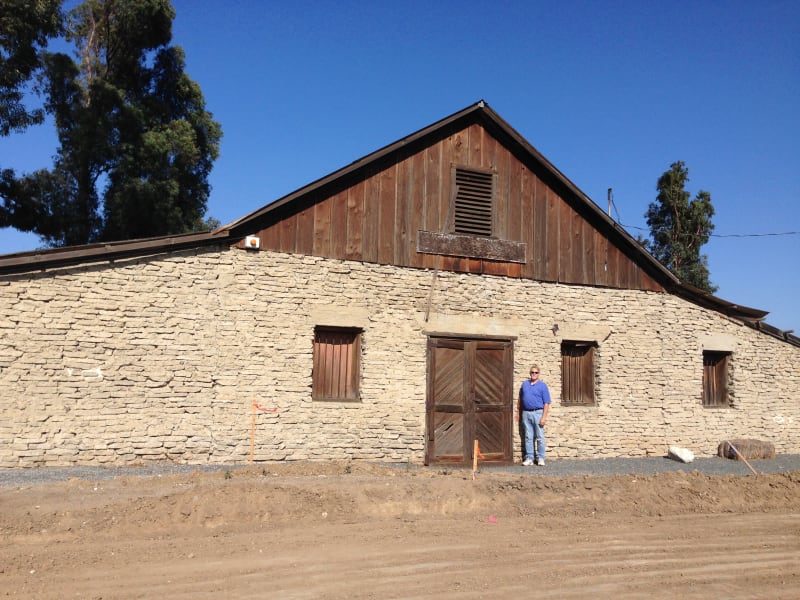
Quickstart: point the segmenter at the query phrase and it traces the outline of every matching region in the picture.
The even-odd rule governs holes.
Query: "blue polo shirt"
[[[528,411],[533,410],[542,410],[545,404],[551,404],[551,399],[548,387],[545,383],[540,380],[534,384],[529,380],[524,380],[520,389],[520,395],[522,406],[522,410]]]

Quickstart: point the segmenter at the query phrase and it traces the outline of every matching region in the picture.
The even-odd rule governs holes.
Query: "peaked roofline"
[[[625,246],[635,260],[644,266],[667,290],[695,303],[750,323],[762,320],[768,312],[729,302],[681,282],[677,277],[655,258],[621,226],[609,216],[591,199],[484,101],[481,100],[469,106],[411,134],[385,146],[238,219],[215,230],[214,234],[227,233],[232,239],[247,235],[247,226],[260,218],[293,202],[372,165],[430,136],[435,136],[447,128],[461,121],[478,122],[501,135],[526,157],[538,164],[588,210],[607,229],[606,233],[610,234]]]

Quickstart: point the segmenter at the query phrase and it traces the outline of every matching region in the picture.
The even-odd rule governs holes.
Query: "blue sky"
[[[648,234],[643,215],[655,197],[656,180],[674,161],[684,160],[690,172],[689,192],[710,191],[715,209],[716,236],[704,248],[718,297],[769,312],[767,323],[800,333],[800,265],[800,1],[580,1],[475,2],[471,1],[271,2],[252,0],[175,0],[174,42],[186,50],[188,74],[201,85],[208,107],[224,130],[220,157],[211,176],[212,191],[208,214],[226,224],[375,150],[483,99],[605,211],[608,187],[613,189],[613,216],[634,236]],[[26,171],[49,165],[56,144],[51,129],[46,127],[0,140],[0,165]],[[37,248],[37,237],[0,229],[0,254]]]

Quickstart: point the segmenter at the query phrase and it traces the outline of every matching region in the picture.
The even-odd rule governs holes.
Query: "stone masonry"
[[[779,453],[800,453],[800,349],[669,294],[552,284],[510,278],[427,271],[269,252],[252,252],[222,247],[98,263],[0,277],[0,467],[87,464],[136,464],[154,459],[184,463],[246,463],[252,453],[256,461],[355,459],[421,462],[424,456],[427,334],[495,336],[514,339],[515,391],[533,361],[539,364],[554,397],[548,432],[548,457],[663,456],[670,445],[686,446],[698,455],[713,455],[721,439],[749,436],[773,442]],[[362,327],[361,402],[316,402],[311,399],[312,345],[316,325]],[[567,407],[560,404],[560,344],[563,339],[596,340],[596,406]],[[701,406],[703,349],[732,351],[731,407],[710,409]],[[274,412],[253,412],[253,403]]]

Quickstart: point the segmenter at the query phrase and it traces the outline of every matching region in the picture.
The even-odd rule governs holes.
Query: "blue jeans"
[[[522,410],[522,421],[524,430],[525,452],[524,459],[534,459],[536,456],[544,461],[546,452],[546,443],[543,429],[539,424],[543,414],[543,409],[528,411]],[[534,454],[534,438],[536,442],[536,451]]]

